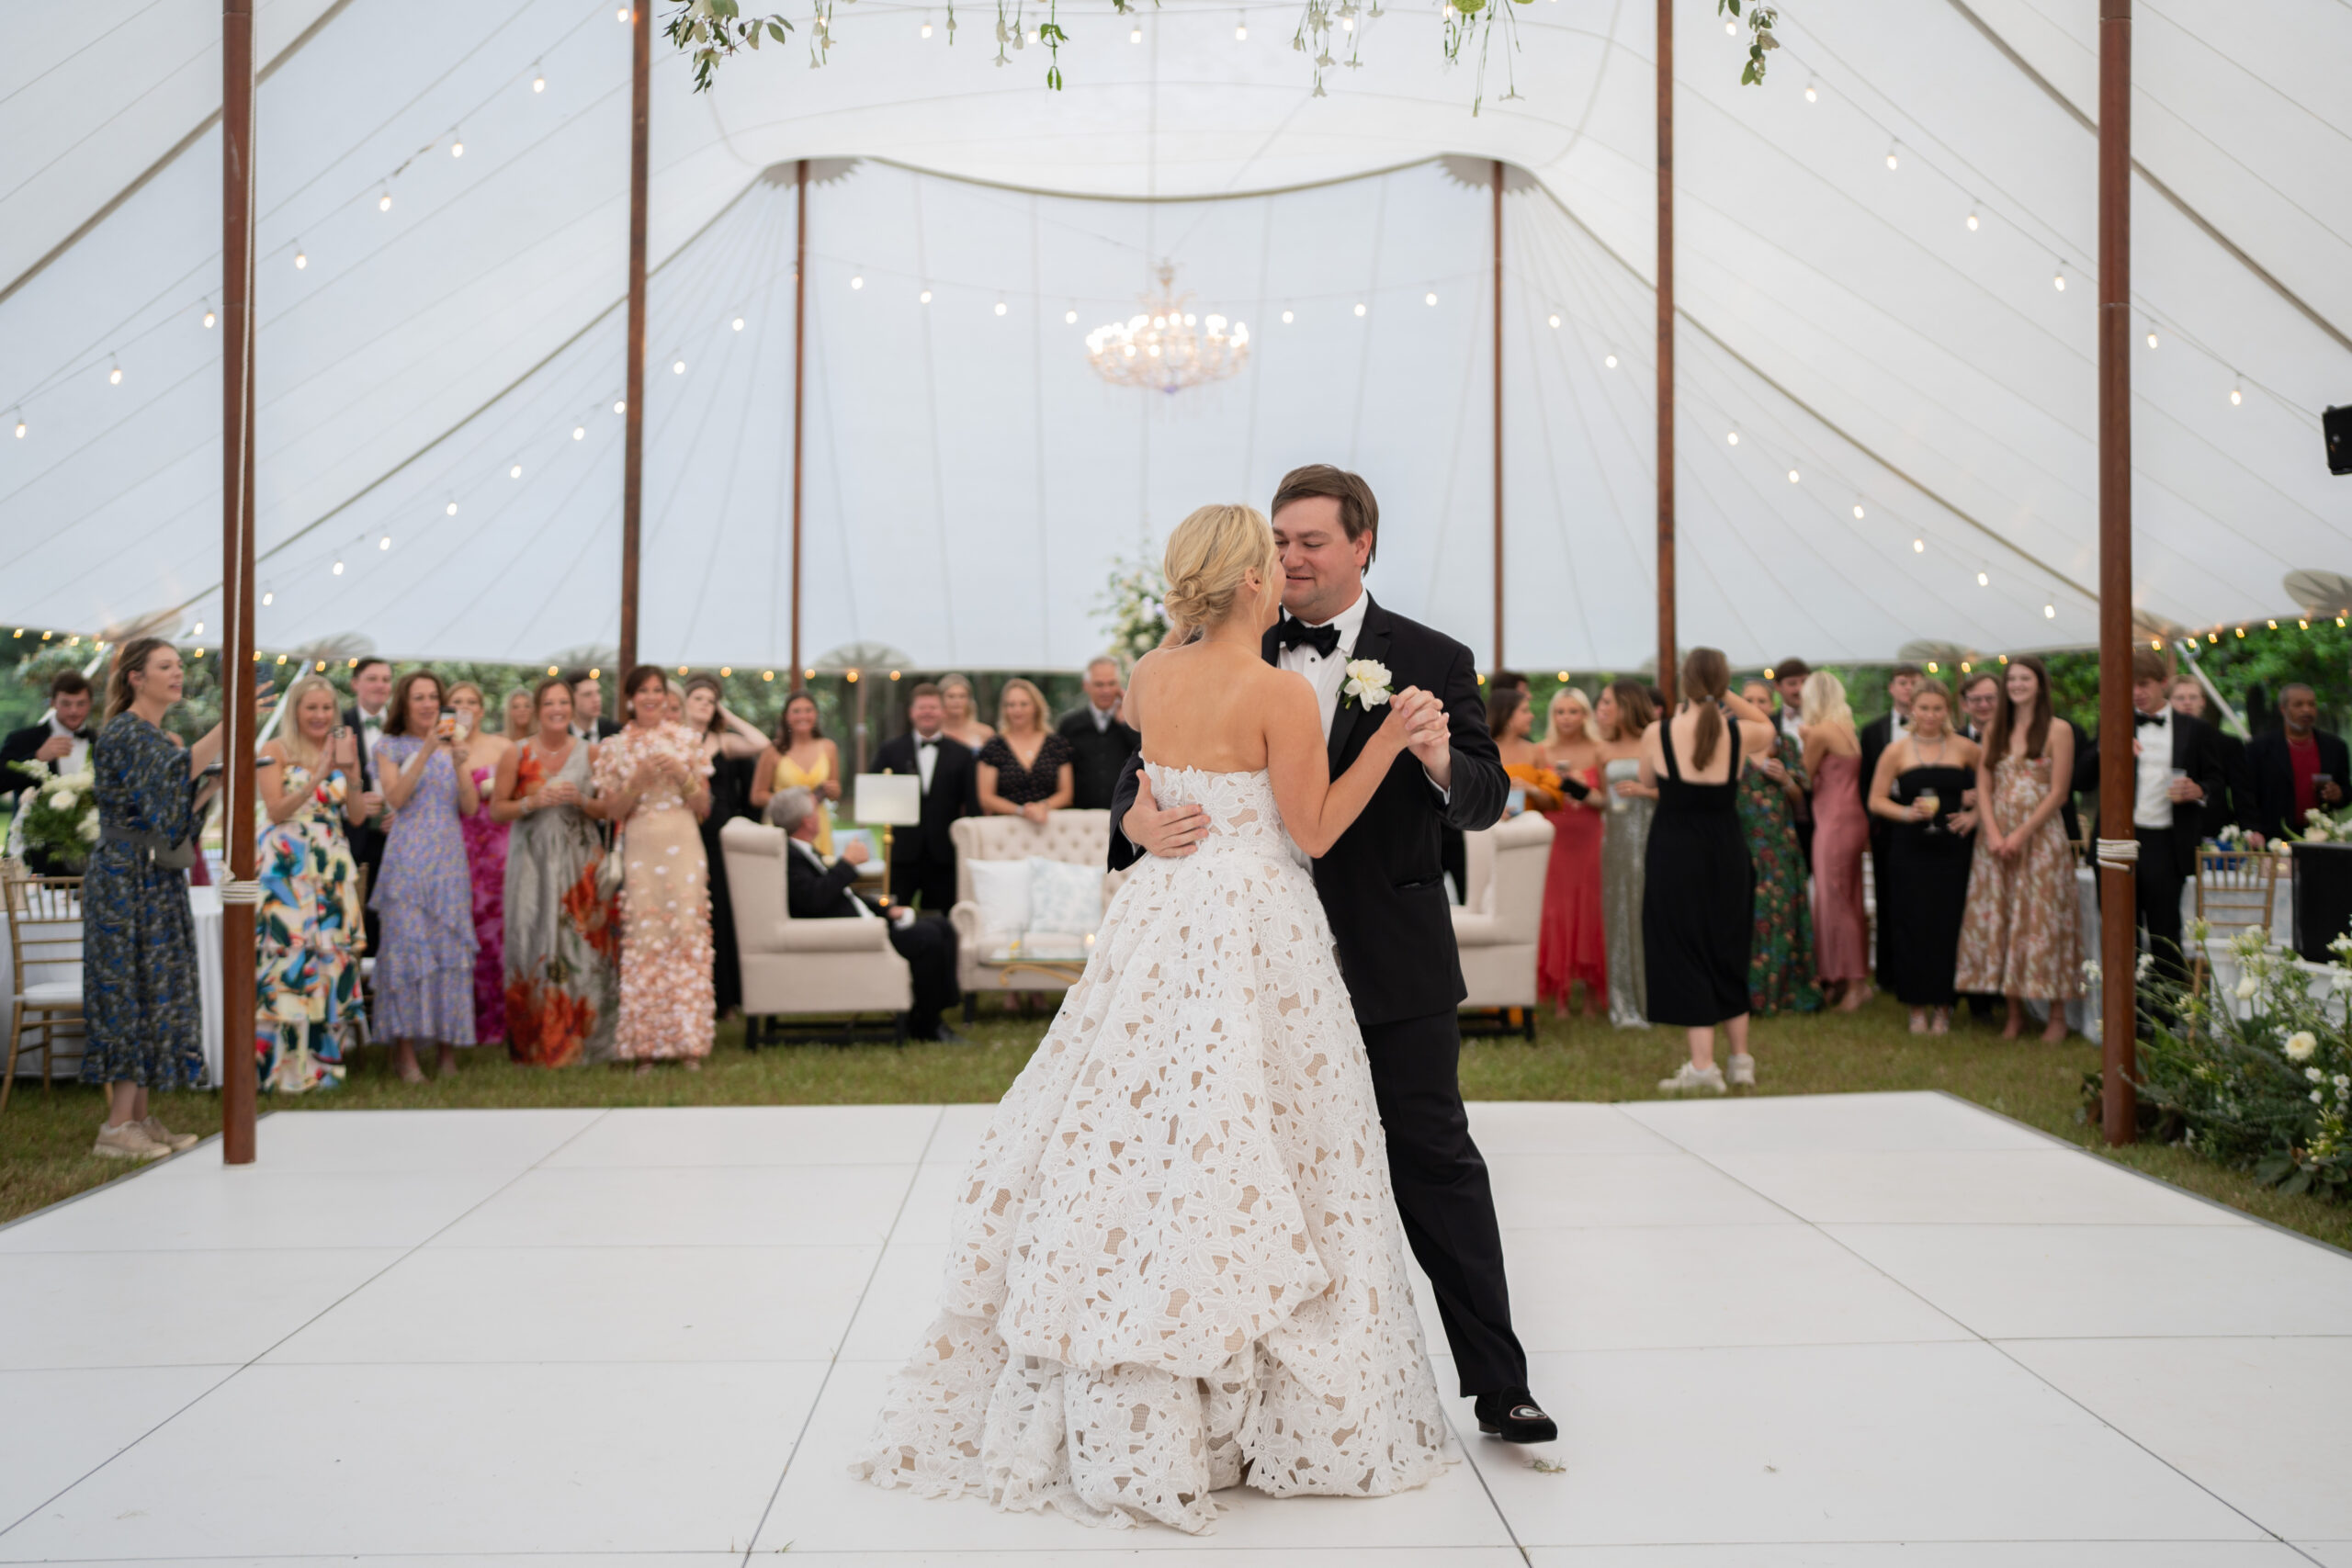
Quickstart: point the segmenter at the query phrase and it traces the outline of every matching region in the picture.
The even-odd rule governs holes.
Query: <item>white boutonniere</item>
[[[1356,660],[1346,664],[1342,705],[1351,699],[1367,710],[1385,705],[1394,696],[1390,685],[1392,675],[1386,667],[1376,660]]]

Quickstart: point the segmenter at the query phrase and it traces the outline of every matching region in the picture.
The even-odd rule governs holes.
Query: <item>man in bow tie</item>
[[[385,800],[373,753],[384,732],[393,684],[392,668],[388,660],[372,656],[361,659],[351,671],[355,703],[345,709],[342,723],[352,733],[360,767],[362,797],[368,809],[366,820],[348,822],[345,830],[355,862],[367,869],[368,887],[379,881],[386,841]],[[365,931],[369,953],[380,951],[379,917],[372,906],[364,910]]]
[[[2221,797],[2226,784],[2215,730],[2203,720],[2173,711],[2167,701],[2170,675],[2161,653],[2143,648],[2133,653],[2135,791],[2132,828],[2139,846],[2135,884],[2136,915],[2159,968],[2178,983],[2188,980],[2181,949],[2183,886],[2195,874],[2197,849],[2203,832],[2205,802]],[[2079,794],[2098,792],[2101,736],[2080,750],[2073,785]],[[2121,825],[2099,821],[2097,831],[2103,838],[2120,837]]]
[[[908,715],[910,730],[882,744],[872,763],[876,773],[917,775],[922,784],[921,823],[893,835],[890,873],[894,896],[917,902],[923,913],[945,916],[952,910],[957,889],[956,854],[950,829],[955,819],[979,814],[977,761],[972,751],[945,734],[944,701],[939,687],[928,682],[917,683],[910,694]]]
[[[61,671],[50,683],[51,713],[40,722],[11,732],[0,745],[0,795],[16,795],[31,786],[31,781],[17,764],[39,765],[56,776],[86,771],[95,730],[90,722],[94,694],[88,680],[76,671]],[[30,871],[41,875],[73,875],[78,869],[57,862],[40,848],[22,843],[20,817],[11,823],[9,852],[21,854]]]

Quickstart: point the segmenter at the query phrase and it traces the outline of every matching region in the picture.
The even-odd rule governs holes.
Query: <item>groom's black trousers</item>
[[[1510,1326],[1502,1249],[1487,1168],[1469,1133],[1458,1081],[1459,1017],[1452,1011],[1362,1027],[1389,1156],[1392,1181],[1405,1235],[1433,1291],[1464,1396],[1524,1388],[1528,1383],[1525,1355]]]

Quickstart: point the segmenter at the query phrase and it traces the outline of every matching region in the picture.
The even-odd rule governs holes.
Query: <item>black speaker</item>
[[[2330,471],[2337,476],[2352,475],[2352,405],[2327,408],[2323,414],[2323,427]]]

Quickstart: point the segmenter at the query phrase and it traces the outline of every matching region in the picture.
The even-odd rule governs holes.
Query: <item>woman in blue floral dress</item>
[[[259,1088],[289,1094],[338,1087],[345,1077],[344,1036],[365,1018],[359,986],[365,936],[358,873],[344,823],[367,819],[353,735],[340,726],[338,694],[325,679],[312,674],[297,681],[288,694],[285,734],[264,746],[257,761],[260,805],[266,827],[259,840],[256,873],[263,897],[256,913],[256,1056]]]
[[[474,1045],[473,975],[477,942],[472,919],[472,891],[460,823],[479,804],[475,784],[466,767],[467,749],[441,721],[444,691],[436,675],[413,670],[397,686],[373,761],[392,815],[379,881],[369,901],[379,916],[380,948],[375,972],[375,1032],[395,1042],[395,1070],[409,1083],[424,1081],[418,1054],[426,1043],[438,1045],[438,1075],[448,1077],[456,1071],[455,1047]]]
[[[161,638],[141,637],[123,646],[108,681],[105,723],[91,750],[102,838],[91,854],[84,886],[85,1048],[81,1066],[81,1081],[108,1086],[110,1106],[92,1152],[107,1158],[151,1159],[195,1145],[196,1135],[171,1133],[149,1109],[148,1090],[199,1087],[205,1080],[194,930],[185,866],[199,818],[193,782],[220,753],[222,736],[219,727],[184,750],[163,732],[162,720],[182,696],[184,679],[179,654]]]
[[[1771,753],[1749,759],[1741,777],[1736,803],[1754,872],[1754,909],[1749,966],[1750,1011],[1756,1015],[1819,1010],[1823,1000],[1816,982],[1807,864],[1796,834],[1794,805],[1808,789],[1800,750],[1794,738],[1781,732]],[[1771,690],[1761,682],[1750,681],[1744,694],[1747,701],[1769,707]]]

